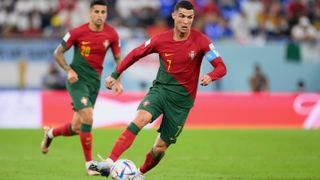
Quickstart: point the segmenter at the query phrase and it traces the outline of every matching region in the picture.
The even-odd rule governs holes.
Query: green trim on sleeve
[[[66,49],[67,49],[67,46],[65,41],[61,41],[61,45]]]
[[[114,71],[111,75],[111,77],[115,78],[113,79],[118,79],[120,76],[120,74],[116,71]]]

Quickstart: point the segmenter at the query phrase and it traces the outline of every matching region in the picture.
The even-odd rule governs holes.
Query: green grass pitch
[[[158,166],[146,175],[147,180],[171,180],[202,179],[206,180],[223,179],[235,179],[239,180],[258,179],[320,179],[320,130],[248,130],[244,129],[238,130],[225,130],[221,129],[201,130],[185,129],[178,139],[177,144],[171,146]],[[47,155],[41,154],[39,147],[42,136],[42,130],[22,130],[0,129],[0,180],[68,180],[72,179],[81,180],[95,180],[106,179],[102,177],[89,177],[85,175],[84,160],[80,143],[78,136],[67,138],[58,138],[53,141],[50,151]],[[146,154],[151,148],[157,134],[155,129],[141,131],[133,146],[121,157],[133,160],[138,167],[143,161]],[[93,155],[96,160],[95,154],[99,153],[103,156],[107,156],[112,146],[122,129],[94,129]]]

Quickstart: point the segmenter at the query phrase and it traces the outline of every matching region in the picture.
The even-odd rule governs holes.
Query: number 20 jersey
[[[79,79],[91,83],[100,81],[101,74],[106,53],[111,46],[112,54],[116,55],[120,54],[120,48],[119,37],[115,30],[110,26],[104,23],[104,27],[102,31],[92,31],[89,27],[89,23],[84,24],[71,30],[65,35],[61,44],[62,44],[65,49],[68,49],[72,46],[74,46],[74,54],[71,66],[77,73],[79,77]]]

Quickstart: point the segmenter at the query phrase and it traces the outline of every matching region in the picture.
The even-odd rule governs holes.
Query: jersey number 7
[[[171,67],[172,61],[173,60],[168,60],[170,59],[166,60],[168,64],[168,68],[167,71],[169,72]]]

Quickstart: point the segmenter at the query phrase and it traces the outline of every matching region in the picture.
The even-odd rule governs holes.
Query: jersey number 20
[[[87,57],[90,55],[90,50],[91,50],[89,46],[81,46],[81,55]]]

